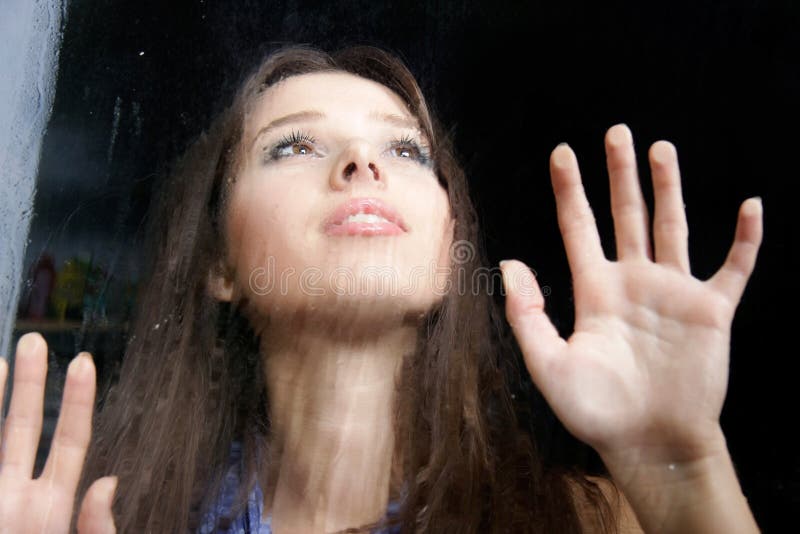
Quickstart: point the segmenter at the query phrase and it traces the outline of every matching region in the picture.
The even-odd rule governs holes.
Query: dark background
[[[761,527],[768,532],[784,532],[794,523],[788,514],[800,504],[800,455],[793,427],[797,424],[795,323],[797,255],[790,246],[797,225],[792,224],[798,115],[795,102],[800,92],[799,6],[789,1],[663,3],[619,2],[594,3],[465,1],[393,2],[357,1],[334,3],[291,1],[71,1],[65,26],[55,104],[43,147],[28,264],[43,250],[54,251],[59,264],[76,245],[103,260],[119,285],[108,285],[109,298],[137,276],[142,217],[158,175],[222,106],[246,68],[263,53],[286,42],[303,42],[330,49],[350,44],[374,44],[399,54],[416,74],[435,111],[452,130],[483,221],[490,261],[518,257],[537,271],[540,284],[549,287],[548,309],[564,335],[569,333],[573,321],[569,271],[558,228],[548,171],[549,152],[565,140],[578,154],[586,189],[610,256],[614,253],[603,140],[606,129],[625,121],[633,131],[640,164],[653,141],[667,138],[678,147],[689,226],[693,275],[705,280],[721,265],[731,244],[738,206],[748,196],[761,195],[765,210],[765,237],[757,266],[733,324],[730,384],[721,422],[745,492]],[[119,356],[127,310],[123,301],[111,306],[111,334],[78,326],[45,334],[51,344],[51,371],[62,369],[78,349],[104,353],[98,369],[107,376]],[[652,209],[648,168],[641,169],[644,192]],[[575,443],[562,436],[564,450],[580,454]]]

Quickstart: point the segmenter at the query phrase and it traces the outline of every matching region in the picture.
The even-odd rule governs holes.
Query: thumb
[[[82,502],[77,524],[78,532],[82,534],[117,534],[112,512],[112,504],[118,481],[117,476],[104,477],[97,480],[90,486]]]
[[[537,386],[541,384],[540,380],[549,365],[566,344],[544,311],[544,297],[532,271],[523,262],[516,260],[503,260],[500,264],[506,295],[506,316],[522,351],[529,372]]]

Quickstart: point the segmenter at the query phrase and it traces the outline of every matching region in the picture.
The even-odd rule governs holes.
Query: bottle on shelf
[[[53,256],[46,252],[41,254],[37,261],[32,267],[30,277],[30,288],[25,303],[21,312],[21,316],[26,319],[33,320],[43,320],[48,316],[50,298],[55,285],[57,276]]]

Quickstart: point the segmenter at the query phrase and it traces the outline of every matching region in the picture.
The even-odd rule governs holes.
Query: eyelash
[[[292,131],[270,147],[265,147],[264,152],[266,156],[265,160],[280,160],[291,156],[283,154],[280,152],[297,144],[311,145],[311,149],[317,140],[311,135],[301,131]],[[428,148],[418,143],[416,139],[407,133],[406,135],[396,138],[389,143],[389,150],[400,148],[410,149],[416,154],[410,158],[425,166],[430,165],[430,152]]]

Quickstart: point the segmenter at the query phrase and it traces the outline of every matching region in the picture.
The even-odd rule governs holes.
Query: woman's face
[[[417,122],[397,95],[379,83],[347,73],[327,72],[293,76],[267,89],[247,118],[243,139],[243,163],[230,198],[226,221],[230,260],[236,268],[235,286],[254,304],[260,316],[305,311],[337,314],[349,308],[373,314],[423,313],[446,292],[453,227],[447,194],[433,171],[428,144]]]

